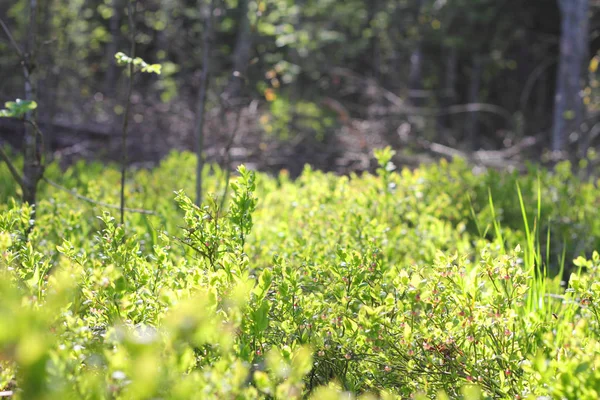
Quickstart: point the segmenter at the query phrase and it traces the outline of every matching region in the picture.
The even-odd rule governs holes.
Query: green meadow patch
[[[129,207],[150,210],[153,214],[127,213],[123,227],[112,217],[119,212],[104,205],[119,203],[118,168],[81,162],[63,171],[50,164],[45,176],[78,193],[80,198],[51,186],[42,186],[35,224],[31,226],[29,207],[12,200],[19,194],[4,164],[0,170],[0,390],[20,399],[349,399],[596,399],[600,397],[600,256],[600,221],[597,210],[600,199],[597,183],[577,177],[566,162],[551,172],[531,167],[527,174],[488,172],[477,174],[464,161],[443,162],[413,170],[398,170],[393,164],[391,149],[376,152],[380,167],[375,174],[337,176],[307,169],[294,181],[284,171],[275,177],[239,168],[223,201],[226,172],[213,165],[204,169],[207,199],[199,208],[186,196],[194,191],[194,156],[175,152],[154,169],[131,172],[126,189]],[[82,197],[98,200],[103,206],[82,201]]]

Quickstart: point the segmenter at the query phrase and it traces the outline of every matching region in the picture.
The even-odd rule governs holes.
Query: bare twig
[[[52,186],[68,193],[74,197],[78,199],[92,204],[111,209],[115,209],[120,210],[122,207],[119,205],[114,205],[100,201],[95,200],[85,196],[81,195],[76,192],[65,187],[45,177],[42,179]],[[154,211],[142,209],[128,208],[123,209],[128,212],[141,214],[152,215],[157,215]]]
[[[0,392],[0,397],[12,397],[14,395],[13,391],[4,391]]]

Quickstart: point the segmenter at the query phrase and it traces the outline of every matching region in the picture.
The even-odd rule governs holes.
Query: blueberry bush
[[[600,397],[600,256],[600,222],[596,216],[600,197],[595,182],[578,177],[566,162],[551,172],[531,167],[528,174],[489,172],[477,173],[462,160],[400,170],[392,163],[393,153],[389,148],[375,152],[380,167],[375,174],[336,176],[306,168],[300,177],[292,181],[284,170],[276,177],[239,168],[226,201],[222,201],[225,172],[216,166],[205,166],[206,201],[198,208],[185,193],[193,193],[195,158],[189,153],[174,153],[153,170],[133,170],[127,183],[128,204],[153,214],[127,213],[125,225],[118,224],[109,208],[86,202],[52,186],[41,186],[36,223],[32,227],[30,207],[14,200],[19,191],[4,164],[0,171],[0,391],[18,399],[284,399],[288,398],[337,399],[596,399]],[[45,175],[85,197],[109,204],[119,203],[118,167],[81,162],[63,171],[55,164],[49,165]]]

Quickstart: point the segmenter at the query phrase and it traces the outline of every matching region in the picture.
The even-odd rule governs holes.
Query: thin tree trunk
[[[252,36],[250,26],[250,21],[248,17],[248,4],[249,0],[239,0],[239,10],[240,14],[238,23],[239,29],[237,35],[236,43],[233,56],[233,70],[234,72],[230,78],[229,82],[224,94],[227,99],[233,99],[239,96],[242,86],[242,81],[247,79],[246,75],[250,57],[250,53],[252,46]]]
[[[196,177],[196,205],[200,206],[202,199],[202,174],[204,163],[203,155],[204,145],[204,124],[206,104],[206,100],[209,83],[210,71],[210,56],[213,32],[213,13],[215,4],[215,0],[210,0],[209,9],[205,17],[205,29],[203,41],[202,71],[201,76],[200,86],[198,94],[195,130],[196,136],[196,154],[197,158]],[[199,5],[202,6],[202,0]]]
[[[41,178],[43,173],[42,158],[42,143],[37,131],[32,124],[26,124],[24,138],[24,157],[23,180],[23,200],[31,205],[36,205],[37,187],[38,183]],[[36,101],[35,59],[37,42],[37,0],[29,0],[29,25],[25,49],[25,59],[23,65],[23,69],[25,80],[25,99],[29,101]],[[28,112],[26,118],[34,123],[36,120],[36,111]]]
[[[565,140],[570,130],[577,130],[584,118],[585,110],[580,92],[583,88],[585,79],[584,68],[588,56],[589,30],[589,0],[558,0],[561,16],[560,61],[557,75],[551,147],[553,151],[560,152],[565,150]]]
[[[128,157],[127,146],[129,115],[131,104],[131,99],[133,88],[133,84],[135,68],[134,63],[129,63],[129,79],[122,130],[122,141],[121,180],[120,203],[120,221],[123,226],[125,219],[125,211],[126,207],[125,200],[125,187],[127,167],[127,161]],[[130,36],[130,57],[134,60],[136,57],[136,33],[135,16],[137,4],[137,0],[128,0],[128,13]]]
[[[468,91],[468,103],[472,104],[479,103],[479,99],[482,75],[483,73],[483,57],[479,54],[475,54],[473,57],[473,63],[471,73],[471,78]],[[471,150],[475,151],[478,146],[477,135],[477,127],[479,119],[479,112],[472,112],[467,115],[465,127],[466,138]]]

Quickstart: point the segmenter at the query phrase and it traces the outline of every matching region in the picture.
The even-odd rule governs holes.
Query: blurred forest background
[[[413,165],[442,156],[462,155],[487,167],[522,166],[526,159],[550,164],[559,159],[579,160],[591,154],[600,141],[599,84],[596,75],[600,45],[600,2],[587,0],[141,0],[0,0],[0,101],[31,98],[39,104],[36,117],[54,157],[69,162],[77,158],[119,160],[122,123],[128,97],[128,74],[114,62],[117,51],[131,56],[131,41],[136,42],[135,55],[162,66],[162,75],[136,74],[131,99],[128,160],[139,165],[152,165],[173,149],[195,149],[199,130],[203,129],[203,149],[207,160],[233,164],[241,162],[262,170],[288,169],[293,177],[308,163],[325,170],[343,172],[373,169],[372,149],[390,144],[398,153],[399,163]],[[20,121],[2,118],[0,122],[1,141],[20,148],[25,128]],[[14,50],[14,43],[21,47],[23,55]]]

